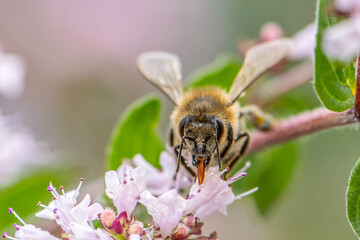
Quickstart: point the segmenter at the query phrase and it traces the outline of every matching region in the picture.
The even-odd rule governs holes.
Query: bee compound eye
[[[193,166],[197,166],[198,162],[195,158],[193,158],[192,163]]]
[[[194,116],[189,115],[187,116],[186,116],[180,121],[179,126],[179,132],[181,137],[183,137],[185,133],[184,132],[186,125],[192,122],[193,122],[194,118]]]
[[[216,129],[216,134],[218,142],[219,141],[224,131],[224,126],[223,122],[220,118],[216,117],[215,116],[214,121]]]

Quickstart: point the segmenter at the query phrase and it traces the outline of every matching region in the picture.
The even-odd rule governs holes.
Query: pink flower
[[[64,189],[61,186],[60,188],[63,194],[61,195],[58,193],[51,183],[48,189],[54,196],[54,200],[50,202],[48,206],[42,204],[38,204],[45,209],[35,214],[38,217],[53,220],[55,220],[62,228],[66,233],[72,233],[71,224],[76,223],[84,225],[88,225],[87,221],[91,221],[97,219],[98,215],[104,210],[102,206],[98,203],[90,204],[90,197],[87,193],[83,200],[78,204],[76,204],[76,198],[78,197],[80,188],[83,180],[79,183],[79,187],[75,190],[65,193]]]
[[[273,22],[267,22],[261,27],[259,35],[259,40],[262,42],[266,41],[270,41],[283,37],[284,34],[282,28],[277,23]]]
[[[175,189],[173,189],[164,193],[158,197],[154,197],[149,191],[144,191],[140,196],[140,203],[144,205],[149,213],[153,218],[154,222],[159,226],[161,235],[164,238],[169,235],[172,231],[178,224],[182,218],[184,214],[186,207],[186,202],[184,198],[179,195]]]
[[[118,172],[114,171],[110,171],[106,172],[105,177],[106,190],[105,191],[108,197],[112,199],[116,208],[119,213],[126,211],[129,217],[136,206],[138,201],[140,197],[140,193],[145,189],[145,178],[146,170],[141,167],[135,169],[128,164],[124,163],[118,170]]]
[[[345,62],[350,61],[357,55],[360,49],[360,14],[359,14],[352,17],[326,29],[324,34],[324,38],[323,45],[324,50],[329,57]]]
[[[27,225],[21,226],[17,225],[18,229],[20,229],[15,232],[15,238],[9,237],[6,233],[2,236],[5,238],[5,237],[10,239],[23,240],[35,239],[38,240],[59,240],[59,238],[57,238],[51,235],[50,233],[39,228],[37,228],[33,225],[29,224],[25,224]]]
[[[334,3],[335,8],[338,12],[342,13],[346,13],[357,12],[360,10],[360,1],[358,0],[335,0]]]
[[[129,236],[129,240],[141,240],[141,236],[137,234],[133,234]]]
[[[16,229],[15,238],[10,236],[5,232],[2,237],[5,238],[17,240],[27,240],[31,239],[42,240],[59,240],[59,239],[53,236],[48,232],[36,227],[35,226],[30,224],[26,224],[17,214],[17,213],[10,208],[9,207],[9,211],[12,215],[13,213],[17,219],[23,224],[23,226],[15,224],[13,225]]]
[[[340,22],[339,23],[325,29],[322,47],[327,55],[332,58],[338,60],[345,62],[348,62],[354,59],[355,56],[359,53],[360,49],[360,0],[335,0],[334,5],[336,10],[341,13],[348,14],[349,18]]]
[[[199,186],[197,182],[193,185],[190,191],[188,199],[186,201],[186,214],[191,214],[196,217],[203,218],[211,214],[215,211],[220,211],[226,215],[226,207],[234,201],[243,197],[257,190],[257,188],[251,190],[247,192],[237,196],[236,197],[229,186],[229,185],[247,175],[244,171],[250,166],[249,161],[245,167],[238,172],[232,177],[225,181],[220,176],[224,173],[219,171],[217,167],[211,167],[207,170],[203,184]]]
[[[314,23],[308,25],[303,29],[298,32],[292,37],[293,45],[291,52],[289,57],[294,60],[300,60],[306,58],[312,58],[314,54],[314,51],[316,43],[316,27]]]
[[[193,181],[192,177],[184,171],[182,167],[177,175],[176,181],[174,179],[176,167],[176,161],[172,155],[169,152],[165,151],[160,154],[160,163],[162,170],[157,169],[154,167],[143,158],[142,155],[138,154],[133,158],[134,164],[139,167],[142,167],[146,169],[146,178],[145,176],[146,184],[146,190],[150,191],[154,195],[160,195],[165,192],[171,189],[176,188],[181,189],[192,185]]]
[[[69,240],[113,240],[113,238],[111,237],[103,230],[101,228],[95,229],[87,224],[87,225],[80,224],[72,221],[71,225],[72,233],[73,234],[69,235]]]

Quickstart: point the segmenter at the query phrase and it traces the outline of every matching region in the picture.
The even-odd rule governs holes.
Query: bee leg
[[[230,123],[227,123],[226,125],[228,129],[226,139],[226,144],[222,151],[221,152],[220,156],[222,157],[220,158],[224,158],[231,146],[232,146],[233,142],[233,129]]]
[[[174,147],[174,151],[177,157],[178,155],[179,157],[178,158],[176,172],[174,177],[176,178],[176,174],[177,174],[179,170],[180,164],[184,166],[187,171],[194,177],[196,177],[196,175],[194,171],[188,166],[187,165],[184,158],[180,155],[180,157],[179,154],[179,150],[181,146],[179,145],[178,145]]]
[[[236,136],[235,141],[236,142],[243,138],[245,138],[244,142],[241,148],[239,153],[240,157],[244,155],[247,149],[249,142],[249,137],[250,139],[249,133],[245,132],[243,133],[242,133]]]
[[[217,158],[218,162],[219,172],[221,169],[221,162],[219,149],[218,144],[217,136],[215,135],[214,134],[216,147],[217,153]]]
[[[240,151],[233,155],[227,162],[226,167],[230,169],[231,170],[232,168],[242,156],[244,156],[245,153],[247,149],[249,142],[249,134],[246,132],[242,133],[240,133],[240,134],[236,136],[235,141],[236,142],[244,138],[244,141],[240,149]],[[224,174],[225,180],[226,178],[230,171],[229,171]]]
[[[271,129],[273,125],[273,120],[272,116],[263,112],[258,106],[254,105],[248,105],[241,108],[239,117],[246,116],[247,118],[254,127],[258,129],[263,131],[267,131]]]

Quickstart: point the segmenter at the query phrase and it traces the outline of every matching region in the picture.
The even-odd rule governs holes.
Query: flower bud
[[[104,228],[111,228],[112,224],[114,221],[116,217],[116,214],[110,209],[105,209],[104,211],[99,214],[100,223],[101,223]]]
[[[281,27],[276,23],[272,22],[268,22],[262,26],[260,30],[259,37],[261,42],[269,41],[277,39],[283,37],[283,31]]]
[[[141,222],[139,221],[135,221],[131,224],[130,225],[127,230],[127,234],[129,235],[134,234],[142,235],[144,230],[144,224]]]
[[[183,218],[183,222],[187,227],[192,228],[194,225],[196,221],[195,217],[191,215],[188,215]]]
[[[171,239],[174,240],[181,240],[186,239],[190,236],[189,231],[190,233],[190,229],[185,225],[186,224],[180,223],[177,227],[175,232],[171,235]]]

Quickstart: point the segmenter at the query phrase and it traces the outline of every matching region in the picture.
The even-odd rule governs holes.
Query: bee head
[[[192,157],[192,164],[197,167],[198,171],[199,183],[201,184],[203,180],[205,173],[205,166],[209,165],[211,158],[218,145],[218,141],[219,141],[223,133],[224,129],[224,125],[220,118],[213,116],[207,116],[201,119],[197,117],[192,115],[188,115],[182,119],[179,125],[180,136],[184,139],[186,148],[190,153]]]

